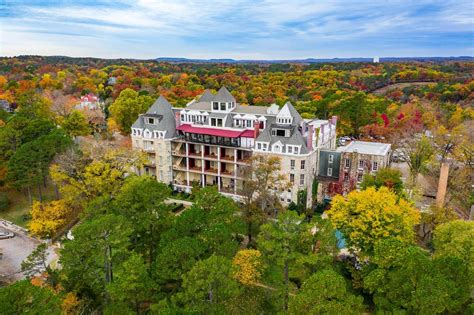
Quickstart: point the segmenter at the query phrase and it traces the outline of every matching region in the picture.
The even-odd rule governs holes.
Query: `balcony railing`
[[[218,169],[212,168],[207,168],[209,169],[205,169],[204,172],[215,174],[219,173],[218,172]]]
[[[230,161],[234,161],[234,156],[221,156],[220,159],[223,160]]]

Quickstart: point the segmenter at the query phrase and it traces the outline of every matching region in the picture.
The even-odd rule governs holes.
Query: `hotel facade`
[[[281,171],[290,185],[285,190],[276,192],[284,204],[297,201],[298,191],[307,190],[307,203],[309,207],[312,199],[312,187],[318,168],[318,159],[320,150],[336,150],[336,128],[337,120],[335,116],[328,120],[310,119],[303,119],[289,101],[280,108],[276,103],[268,106],[246,106],[239,104],[226,88],[222,87],[215,95],[207,90],[199,97],[190,102],[183,108],[175,108],[161,95],[145,114],[140,115],[132,126],[131,134],[133,148],[142,150],[147,154],[148,160],[144,168],[144,172],[155,177],[158,181],[173,185],[174,190],[190,192],[193,187],[214,185],[222,193],[238,200],[244,183],[244,173],[251,157],[256,154],[276,156],[281,159]]]

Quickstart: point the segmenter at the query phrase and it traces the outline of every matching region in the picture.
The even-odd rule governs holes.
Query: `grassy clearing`
[[[27,194],[11,189],[0,188],[0,191],[3,191],[7,193],[9,200],[9,207],[5,210],[0,212],[0,218],[13,222],[13,223],[26,228],[30,218],[29,216],[30,206]],[[54,186],[49,183],[46,188],[42,187],[43,201],[49,201],[54,200],[56,196],[55,193]],[[32,200],[39,200],[39,196],[37,189],[32,190]]]

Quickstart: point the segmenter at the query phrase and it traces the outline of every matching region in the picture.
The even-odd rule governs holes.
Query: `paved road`
[[[8,239],[0,239],[0,250],[3,254],[0,260],[0,278],[6,281],[16,281],[24,278],[24,276],[21,272],[21,262],[42,242],[39,240],[28,236],[24,230],[16,226],[10,224],[0,219],[0,229],[8,230],[15,233],[15,237]],[[54,246],[50,246],[48,250],[49,253],[48,258],[48,262],[54,265],[54,263],[57,259]]]

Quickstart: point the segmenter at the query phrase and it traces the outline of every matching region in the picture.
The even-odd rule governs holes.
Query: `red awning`
[[[241,134],[245,132],[239,131],[220,129],[211,128],[195,127],[188,124],[182,124],[175,129],[188,133],[200,134],[232,138],[237,138],[241,136]]]
[[[250,138],[254,138],[255,132],[254,130],[245,130],[245,132],[244,130],[240,136],[243,137]]]

